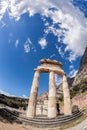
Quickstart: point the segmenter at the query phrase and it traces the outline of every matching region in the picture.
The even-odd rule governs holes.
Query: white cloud
[[[77,55],[75,55],[75,53],[71,51],[69,56],[68,59],[72,64],[72,61],[75,61],[77,57]]]
[[[6,25],[7,24],[3,21],[1,21],[1,28],[5,27]]]
[[[38,43],[39,45],[40,43],[41,48],[44,49],[46,48],[47,44],[47,42],[45,38],[41,38]]]
[[[62,46],[60,47],[57,46],[59,45],[55,45],[58,52],[58,54],[60,54],[63,59],[64,57],[64,51],[62,50]]]
[[[72,65],[70,65],[69,68],[72,69],[75,67]]]
[[[1,20],[6,11],[6,10],[8,6],[8,0],[0,0],[0,20]]]
[[[64,56],[64,52],[63,52],[61,47],[58,48],[58,53],[60,54],[63,59]]]
[[[53,23],[51,26],[48,24],[48,21],[44,23],[47,28],[45,30],[46,33],[50,33],[50,32],[54,34],[58,38],[58,42],[62,41],[66,46],[66,51],[70,50],[70,51],[74,52],[71,54],[74,54],[74,58],[71,60],[76,59],[77,56],[81,56],[83,54],[84,50],[87,45],[87,35],[86,37],[87,31],[87,18],[85,18],[84,14],[78,9],[80,8],[75,7],[71,2],[71,0],[54,0],[56,1],[50,0],[42,0],[44,1],[39,0],[35,0],[34,3],[35,4],[32,4],[32,0],[21,0],[19,3],[19,0],[4,0],[0,2],[0,19],[2,18],[7,8],[9,8],[8,11],[10,17],[14,17],[17,20],[19,20],[21,15],[27,12],[28,12],[30,16],[34,16],[34,14],[38,13],[43,17],[49,17],[52,19]],[[55,28],[54,24],[57,24],[60,23],[60,29]],[[51,8],[56,8],[53,12],[51,9]],[[29,44],[28,47],[25,47],[29,49]],[[45,41],[44,43],[46,44]],[[46,46],[45,44],[44,46]],[[62,36],[64,37],[61,37]],[[43,46],[42,47],[43,49]]]
[[[58,42],[62,42],[61,41],[66,45],[66,47],[65,51],[70,51],[71,49],[72,53],[72,57],[71,60],[75,60],[77,56],[81,56],[83,54],[84,50],[87,45],[87,41],[86,43],[87,39],[86,35],[87,33],[87,23],[86,25],[87,20],[82,13],[78,12],[80,11],[78,9],[77,12],[73,10],[73,13],[75,13],[75,15],[70,12],[70,10],[68,10],[68,13],[63,12],[62,10],[58,10],[57,12],[56,10],[54,14],[52,11],[51,15],[51,19],[52,18],[54,23],[52,24],[54,25],[49,26],[45,29],[45,33],[47,33],[47,34],[51,32],[55,35],[53,36],[57,36],[58,38]],[[54,27],[55,23],[59,23],[57,22],[61,23],[60,26],[60,30],[59,28],[57,29]],[[80,18],[77,17],[79,16]],[[71,58],[71,53],[70,56]],[[83,18],[83,22],[82,20]]]
[[[31,52],[29,51],[32,50],[35,52],[36,52],[36,49],[32,42],[31,42],[30,38],[27,38],[26,42],[24,44],[24,51],[27,53]]]
[[[25,43],[24,46],[24,51],[27,53],[31,52],[30,51],[30,47],[29,43]]]
[[[73,71],[72,69],[68,75],[68,77],[75,77],[78,71],[78,70],[73,69]]]
[[[15,43],[15,46],[17,49],[19,42],[18,38]]]
[[[24,98],[29,98],[24,94],[21,96]]]
[[[53,54],[49,57],[51,58],[56,57],[56,54]]]

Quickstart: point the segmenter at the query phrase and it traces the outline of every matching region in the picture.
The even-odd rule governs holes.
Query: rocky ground
[[[8,123],[0,122],[0,130],[28,130],[22,126],[15,124]]]
[[[64,130],[87,130],[87,119],[85,120],[79,124],[73,127],[66,129]]]
[[[27,129],[25,126],[18,124],[7,121],[7,120],[0,116],[0,130],[30,130],[30,127],[29,129],[27,125]],[[87,130],[87,119],[85,120],[79,124],[73,127],[66,129],[64,130]],[[58,130],[59,130],[59,129],[58,128]]]

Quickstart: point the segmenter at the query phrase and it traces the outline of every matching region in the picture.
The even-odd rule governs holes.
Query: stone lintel
[[[56,74],[58,74],[62,76],[65,74],[63,70],[61,69],[56,69],[56,70],[52,68],[51,70],[51,68],[41,67],[41,66],[33,70],[36,71],[42,72],[49,73],[52,71]]]
[[[41,59],[40,62],[42,64],[47,63],[45,64],[57,65],[61,67],[62,67],[62,63],[55,60],[45,59]]]

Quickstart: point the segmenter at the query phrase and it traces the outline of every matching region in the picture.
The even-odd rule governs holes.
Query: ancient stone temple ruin
[[[30,95],[28,107],[27,113],[27,117],[34,118],[36,115],[36,106],[37,102],[38,88],[40,73],[48,73],[49,75],[49,85],[48,100],[47,117],[50,118],[55,118],[57,115],[56,100],[56,94],[55,79],[55,74],[57,74],[61,76],[62,78],[63,89],[64,103],[64,115],[71,115],[72,113],[71,103],[70,98],[70,94],[67,81],[66,75],[64,71],[62,69],[62,64],[59,62],[55,60],[45,59],[43,59],[40,61],[41,65],[42,66],[38,66],[35,70],[34,78],[33,81],[31,90]]]

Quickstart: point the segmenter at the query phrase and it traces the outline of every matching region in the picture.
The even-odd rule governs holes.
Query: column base
[[[57,112],[55,108],[53,107],[54,108],[49,108],[48,114],[48,118],[55,118],[57,116]]]
[[[26,115],[27,117],[34,118],[35,116],[35,108],[33,107],[29,108],[28,109]]]

